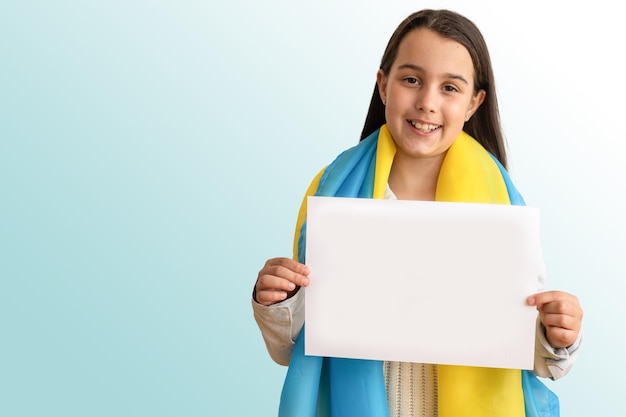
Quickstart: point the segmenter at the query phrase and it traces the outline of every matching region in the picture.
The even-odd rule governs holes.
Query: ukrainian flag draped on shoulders
[[[304,341],[305,333],[304,328],[296,341],[282,391],[278,417],[385,417],[389,415],[381,361],[304,356]],[[559,417],[559,399],[540,381],[531,372],[509,369],[438,365],[438,417]],[[327,167],[318,174],[307,191],[299,213],[294,242],[294,257],[305,264],[306,222],[306,197],[310,195],[367,198],[383,198],[396,149],[395,144],[385,124],[357,145],[343,152]],[[446,153],[437,182],[436,201],[524,205],[524,201],[512,183],[504,167],[472,137],[462,131]]]

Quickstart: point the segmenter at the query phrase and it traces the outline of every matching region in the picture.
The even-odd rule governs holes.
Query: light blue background
[[[291,255],[292,230],[300,200],[311,177],[340,151],[358,141],[382,51],[395,26],[410,12],[425,7],[449,7],[467,15],[481,27],[492,53],[505,131],[509,142],[512,175],[529,204],[540,207],[549,287],[578,294],[585,310],[585,346],[570,376],[549,385],[561,396],[563,416],[625,416],[623,391],[626,302],[624,166],[624,27],[615,3],[604,0],[556,5],[536,0],[498,5],[487,1],[408,2],[404,1],[289,2],[280,0],[211,2],[191,1],[1,1],[0,12],[0,416],[274,416],[286,369],[271,362],[251,314],[250,295],[257,272],[268,257]]]

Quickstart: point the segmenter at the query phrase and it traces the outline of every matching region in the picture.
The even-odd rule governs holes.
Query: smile
[[[440,125],[428,124],[424,124],[420,123],[409,120],[407,121],[415,128],[423,132],[427,133],[437,129],[442,126]]]

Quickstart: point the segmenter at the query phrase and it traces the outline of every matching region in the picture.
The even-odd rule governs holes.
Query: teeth
[[[418,122],[409,121],[412,125],[413,126],[418,129],[424,131],[429,132],[438,128],[440,126],[438,125],[426,124],[422,124]]]

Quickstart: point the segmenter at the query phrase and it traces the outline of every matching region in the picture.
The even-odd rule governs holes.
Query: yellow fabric
[[[307,208],[307,197],[314,195],[319,185],[320,180],[326,168],[325,166],[314,178],[311,183],[306,192],[300,207],[299,212],[297,217],[296,228],[294,235],[293,250],[293,259],[297,261],[298,259],[298,243],[300,238],[301,232],[301,228],[306,218]]]
[[[478,142],[463,131],[449,149],[445,158],[439,175],[436,192],[436,201],[510,204],[505,182],[497,166],[491,157]]]
[[[438,417],[525,417],[521,370],[444,365],[438,365]],[[498,167],[481,145],[463,131],[447,151],[437,182],[436,201],[510,204],[507,189]],[[373,198],[383,198],[396,151],[395,144],[386,124],[380,130],[377,148]],[[315,178],[307,191],[300,209],[294,242],[294,259],[297,259],[297,247],[301,226],[306,216],[306,197],[315,193],[324,169]],[[458,345],[462,348],[462,339]]]
[[[521,370],[443,365],[438,365],[438,403],[439,417],[525,417]]]
[[[380,199],[384,198],[386,188],[393,161],[396,151],[396,146],[388,129],[387,125],[383,125],[380,130],[376,153],[376,160],[375,175],[373,191],[373,199]]]

